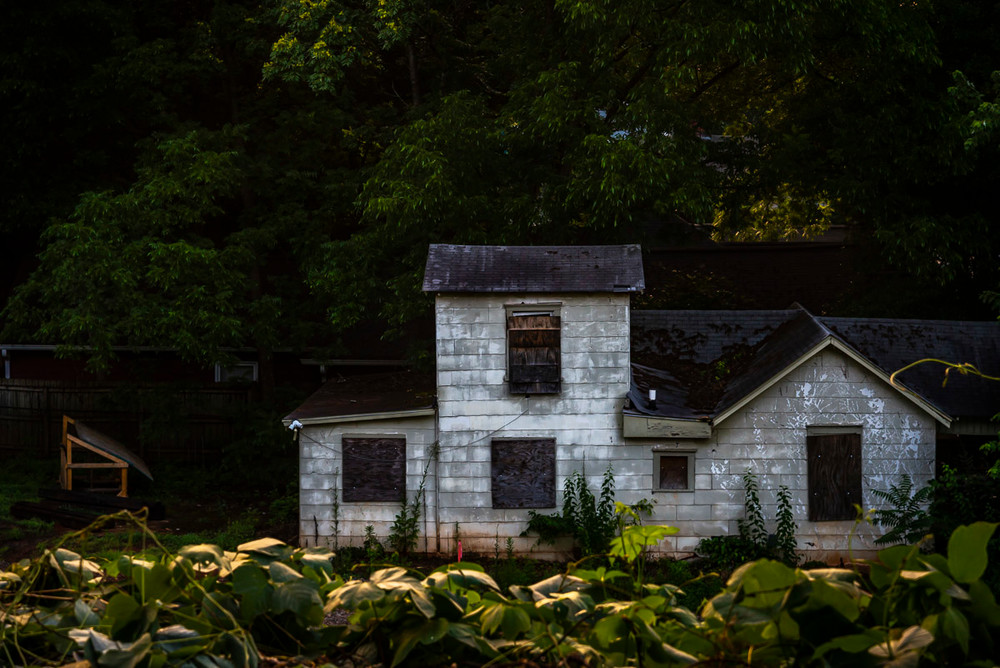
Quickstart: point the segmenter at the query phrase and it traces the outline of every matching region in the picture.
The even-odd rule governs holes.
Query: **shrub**
[[[928,509],[930,529],[933,534],[935,549],[940,550],[946,545],[957,528],[977,521],[1000,522],[1000,480],[981,474],[960,474],[946,464],[940,476],[931,483],[931,503]],[[994,535],[989,543],[988,548],[991,566],[982,578],[996,594],[1000,593],[1000,538]]]
[[[702,539],[696,549],[697,554],[707,560],[709,566],[727,572],[748,561],[763,558],[775,559],[791,566],[796,565],[800,558],[796,551],[795,533],[797,529],[791,505],[790,493],[786,485],[780,486],[777,496],[777,520],[774,534],[768,534],[759,497],[759,489],[756,477],[749,469],[743,475],[745,494],[744,503],[746,516],[738,521],[739,534],[735,536],[719,536]]]
[[[917,542],[930,532],[931,519],[925,508],[932,494],[932,486],[926,486],[914,493],[912,480],[909,475],[904,473],[898,484],[891,485],[889,491],[873,489],[871,493],[891,505],[888,509],[874,510],[873,517],[875,525],[890,528],[884,535],[875,540],[875,544],[886,545]]]
[[[590,490],[582,473],[577,471],[567,478],[564,485],[563,506],[562,512],[551,515],[542,515],[530,510],[528,526],[523,535],[532,532],[539,534],[539,542],[551,543],[557,538],[572,535],[584,556],[605,553],[617,529],[613,468],[609,465],[605,471],[598,500]]]

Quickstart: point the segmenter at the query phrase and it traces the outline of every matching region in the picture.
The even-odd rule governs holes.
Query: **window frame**
[[[214,371],[214,382],[219,383],[251,383],[258,382],[259,370],[258,362],[254,361],[240,361],[227,365],[216,363]],[[247,378],[241,374],[236,374],[235,377],[228,377],[234,370],[250,369],[250,378]]]
[[[491,506],[495,509],[547,509],[556,507],[556,439],[552,437],[491,438],[490,483]],[[533,459],[535,466],[531,466],[531,461],[520,463],[523,469],[538,474],[543,487],[539,489],[532,489],[529,493],[518,497],[516,488],[505,479],[513,473],[507,469],[513,465],[509,460],[517,457],[517,452],[502,452],[506,448],[514,449],[520,446],[542,456]],[[540,461],[544,466],[538,467]]]
[[[677,448],[654,448],[653,455],[652,489],[653,493],[672,493],[691,492],[695,491],[695,461],[696,450],[688,448],[683,449]],[[660,487],[661,478],[660,474],[661,460],[666,457],[677,458],[685,458],[687,462],[687,485],[684,489]]]
[[[807,499],[807,517],[810,522],[854,521],[857,515],[854,505],[863,503],[863,427],[859,425],[839,426],[816,425],[807,427],[806,447]],[[836,454],[841,460],[829,466],[820,462],[825,450],[832,447],[847,448],[846,455],[843,451]],[[829,499],[838,497],[840,501],[834,502]],[[841,484],[835,489],[832,484]]]
[[[345,503],[368,503],[387,502],[397,504],[406,500],[407,457],[407,439],[405,434],[360,434],[350,433],[341,435],[341,471],[340,476],[341,500]],[[399,447],[400,451],[393,459],[386,458],[384,454],[374,453],[369,457],[361,457],[356,454],[348,455],[348,448],[365,441],[382,441],[387,443],[380,449],[386,450],[390,447]],[[349,484],[349,476],[361,474],[362,485]],[[393,486],[387,487],[373,482],[389,481]],[[351,457],[357,457],[361,461],[349,462]]]
[[[504,330],[505,334],[505,375],[504,380],[511,395],[553,395],[562,393],[562,319],[561,314],[562,302],[537,302],[528,303],[505,304]],[[545,316],[555,319],[557,325],[554,329],[558,338],[555,357],[556,379],[548,381],[534,381],[535,388],[523,387],[530,383],[513,380],[514,370],[511,332],[516,331],[511,326],[512,317]],[[550,328],[538,328],[533,331],[554,331]],[[549,389],[537,386],[549,384]]]

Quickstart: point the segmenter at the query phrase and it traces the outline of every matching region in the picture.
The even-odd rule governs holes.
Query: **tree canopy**
[[[26,256],[38,241],[35,269],[7,276],[20,285],[4,311],[5,337],[86,347],[96,367],[109,361],[115,344],[168,344],[193,360],[217,361],[228,347],[325,346],[333,349],[344,330],[372,317],[396,327],[427,311],[419,280],[428,243],[670,243],[671,220],[708,229],[719,239],[782,239],[843,225],[872,248],[875,262],[894,263],[925,282],[977,293],[997,287],[998,228],[992,224],[991,184],[996,182],[1000,10],[982,3],[797,0],[722,1],[560,0],[538,3],[401,0],[194,0],[184,3],[66,0],[57,10],[21,4],[3,28],[4,199],[0,208],[0,242]]]

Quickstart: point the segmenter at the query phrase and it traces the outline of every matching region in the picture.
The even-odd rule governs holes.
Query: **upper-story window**
[[[560,392],[561,376],[560,319],[557,307],[539,307],[526,305],[516,308],[507,307],[508,372],[509,389],[512,394],[551,394]]]

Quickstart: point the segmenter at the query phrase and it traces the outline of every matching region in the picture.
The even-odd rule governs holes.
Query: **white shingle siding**
[[[436,318],[437,350],[456,354],[439,354],[437,361],[441,456],[448,474],[478,483],[476,490],[442,497],[441,523],[457,522],[466,550],[492,552],[498,531],[502,543],[508,536],[517,537],[525,529],[528,510],[492,509],[490,440],[494,438],[555,438],[557,503],[561,505],[561,490],[566,476],[582,469],[596,488],[607,464],[622,446],[621,411],[629,383],[629,297],[623,294],[520,295],[516,294],[449,294],[437,296]],[[544,309],[554,308],[560,317],[561,385],[558,395],[511,396],[506,381],[506,319],[509,306],[522,304],[529,309],[533,303]],[[650,479],[647,465],[639,475],[628,462],[618,480],[619,488],[646,488]],[[533,545],[533,539],[518,539],[518,545],[526,549]],[[455,529],[441,527],[446,540]],[[444,477],[446,469],[442,468],[442,490],[448,489]],[[479,369],[494,370],[486,375],[474,372]]]
[[[406,438],[406,496],[410,499],[417,489],[434,440],[434,417],[427,416],[404,419],[349,422],[332,425],[306,425],[299,434],[300,461],[300,544],[304,546],[324,545],[328,547],[363,544],[366,525],[371,524],[377,537],[384,540],[401,505],[396,502],[369,502],[345,503],[342,499],[343,480],[342,439],[344,435],[357,436],[402,436]],[[435,478],[432,464],[425,486],[427,507],[423,513],[418,549],[435,552],[433,525]],[[336,537],[333,526],[335,502],[339,505],[337,512],[339,518]]]
[[[521,538],[529,511],[491,508],[491,441],[495,438],[555,438],[556,504],[561,505],[564,479],[580,470],[596,495],[608,463],[615,467],[617,500],[632,503],[644,498],[655,501],[654,522],[676,525],[681,531],[661,544],[665,552],[690,553],[702,537],[737,533],[737,521],[744,516],[742,474],[749,468],[757,475],[765,518],[774,526],[777,487],[787,485],[792,495],[799,547],[810,558],[847,559],[849,542],[855,556],[864,555],[879,531],[849,521],[808,523],[806,440],[808,427],[819,425],[862,428],[862,496],[865,509],[878,505],[872,489],[886,489],[907,472],[920,487],[934,475],[936,423],[929,415],[843,353],[830,346],[796,368],[714,428],[710,438],[693,440],[623,439],[622,408],[629,385],[629,302],[625,294],[512,295],[508,294],[445,294],[437,297],[436,322],[439,457],[426,482],[428,508],[422,518],[420,548],[454,553],[456,524],[466,551],[492,554],[497,539],[503,547],[508,536],[514,538],[516,549],[546,556],[560,548],[534,546],[534,538]],[[398,434],[407,436],[407,495],[416,490],[435,436],[433,416],[397,420],[378,420],[331,426],[306,426],[301,435],[301,531],[303,544],[332,544],[333,492],[340,489],[340,444],[343,434]],[[511,396],[506,381],[506,307],[522,302],[556,308],[561,319],[561,386],[558,395]],[[367,523],[384,539],[399,508],[399,503],[340,504],[339,544],[361,544]],[[694,451],[694,491],[654,491],[654,450]]]
[[[882,533],[863,524],[856,527],[850,521],[808,523],[806,441],[807,427],[821,425],[861,426],[862,434],[863,477],[862,482],[863,505],[865,509],[881,506],[871,489],[885,489],[898,482],[901,473],[909,473],[919,488],[934,476],[936,422],[887,384],[869,375],[859,364],[830,347],[796,369],[714,429],[712,438],[698,442],[695,463],[697,492],[683,499],[681,494],[656,493],[659,502],[655,521],[670,523],[674,512],[661,513],[664,503],[677,503],[675,525],[681,527],[677,547],[706,535],[706,528],[715,525],[685,521],[706,518],[725,522],[726,532],[737,533],[737,520],[744,516],[742,474],[748,468],[757,475],[765,516],[772,529],[776,511],[776,491],[780,485],[789,486],[796,520],[799,548],[811,558],[848,560],[849,542],[855,556],[870,550],[873,538]]]

